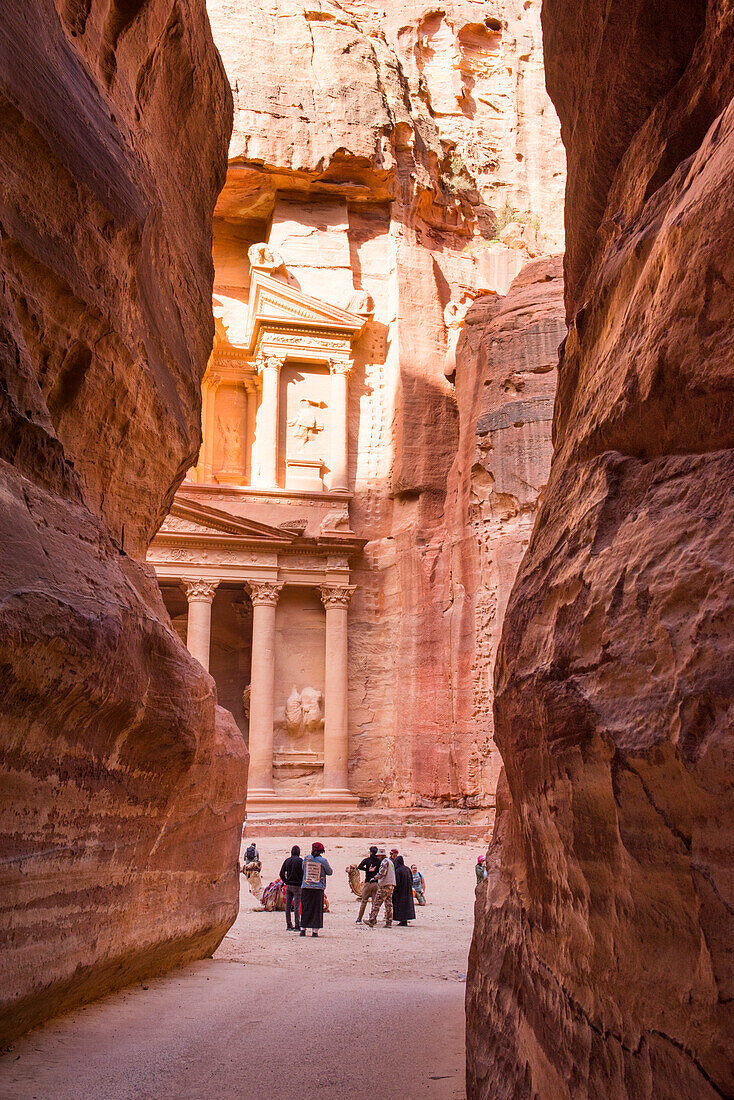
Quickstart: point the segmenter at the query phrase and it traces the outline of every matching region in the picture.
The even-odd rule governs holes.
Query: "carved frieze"
[[[261,338],[261,345],[271,345],[278,346],[287,345],[300,348],[307,348],[315,353],[321,351],[327,359],[329,352],[338,351],[349,357],[351,351],[351,341],[347,338],[330,336],[316,330],[310,331],[300,331],[284,329],[274,330],[268,329],[263,331]]]

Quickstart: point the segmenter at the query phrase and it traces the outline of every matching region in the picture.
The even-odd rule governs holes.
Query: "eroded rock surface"
[[[415,0],[381,6],[356,0],[321,0],[305,6],[273,0],[254,5],[208,0],[213,31],[232,85],[236,111],[228,177],[215,215],[215,311],[224,340],[242,341],[249,291],[248,246],[264,239],[282,255],[290,278],[306,293],[345,306],[356,291],[370,294],[375,310],[358,345],[349,385],[350,514],[353,530],[368,542],[354,566],[355,594],[350,607],[350,781],[356,794],[388,804],[492,805],[499,758],[492,742],[491,673],[501,615],[548,470],[556,349],[564,334],[558,264],[506,291],[527,260],[558,250],[565,162],[555,113],[544,89],[539,4],[503,0],[495,5],[457,0],[440,7]]]
[[[732,878],[732,537],[734,332],[734,8],[729,0],[676,4],[577,4],[546,0],[544,18],[549,88],[559,110],[569,160],[567,306],[571,329],[560,361],[553,465],[537,523],[508,606],[497,670],[496,732],[507,772],[487,883],[479,889],[467,992],[469,1094],[474,1097],[720,1097],[734,1093],[732,1030],[734,882]]]
[[[216,709],[213,684],[172,633],[155,581],[140,559],[196,449],[199,430],[199,382],[211,344],[211,212],[223,179],[230,103],[227,86],[200,1],[74,2],[7,5],[0,22],[0,179],[0,498],[0,760],[1,1033],[8,1038],[61,1008],[138,976],[212,951],[236,915],[238,884],[235,870],[247,759],[241,736],[227,713]]]

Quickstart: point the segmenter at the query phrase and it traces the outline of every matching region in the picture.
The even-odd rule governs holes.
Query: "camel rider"
[[[260,869],[260,859],[258,850],[254,841],[252,841],[247,848],[244,855],[244,866],[245,870],[249,868]],[[253,868],[253,865],[258,865],[257,867]]]
[[[379,849],[374,845],[369,848],[369,855],[358,864],[358,870],[365,872],[365,881],[362,888],[359,912],[356,923],[361,923],[368,903],[374,896],[377,890],[376,878],[380,867],[381,861],[377,854]]]
[[[381,859],[380,867],[376,878],[377,890],[373,899],[370,916],[365,924],[371,928],[375,928],[380,907],[385,904],[385,927],[391,927],[393,914],[392,905],[392,897],[396,881],[395,868],[392,862],[387,856],[385,848],[378,848],[377,854]]]

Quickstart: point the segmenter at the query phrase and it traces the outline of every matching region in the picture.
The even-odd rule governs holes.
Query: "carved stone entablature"
[[[283,583],[271,582],[262,582],[248,581],[247,585],[251,598],[253,606],[262,605],[276,606],[280,593],[283,587]]]
[[[254,376],[256,368],[251,356],[241,357],[215,351],[213,358],[216,370],[207,374],[204,380],[206,384],[218,386],[227,381],[243,383],[249,377]]]
[[[307,350],[317,357],[328,359],[333,352],[340,352],[348,356],[351,351],[351,344],[350,339],[330,336],[316,330],[310,331],[299,331],[283,329],[272,330],[268,329],[263,332],[261,339],[263,345],[281,347],[301,348]]]
[[[347,608],[356,589],[356,586],[349,586],[321,585],[320,589],[322,602],[325,608]]]
[[[348,559],[345,557],[339,557],[330,555],[327,557],[326,564],[328,570],[347,570],[349,567]]]
[[[212,603],[219,581],[212,581],[193,578],[183,578],[181,583],[186,595],[188,602],[201,602]]]

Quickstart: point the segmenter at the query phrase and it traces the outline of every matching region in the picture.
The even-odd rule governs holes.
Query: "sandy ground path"
[[[335,871],[327,890],[331,906],[319,939],[286,933],[283,913],[261,913],[243,878],[240,914],[214,958],[114,994],[29,1034],[0,1059],[0,1095],[5,1100],[252,1100],[318,1096],[346,1100],[431,1098],[457,1100],[464,1097],[464,981],[472,921],[475,849],[460,844],[404,838],[396,844],[425,873],[429,903],[408,928],[370,929],[355,925],[358,902],[349,889],[345,868],[366,854],[366,843],[354,838],[328,838],[326,853]],[[292,841],[276,838],[259,843],[265,883],[275,877]],[[293,838],[304,850],[310,839]]]

